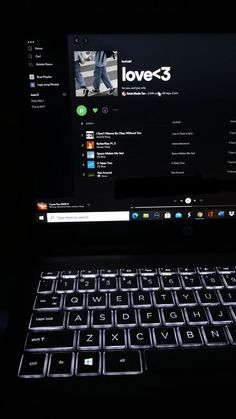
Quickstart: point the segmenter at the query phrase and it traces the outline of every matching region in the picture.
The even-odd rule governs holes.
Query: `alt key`
[[[127,375],[142,374],[142,367],[141,360],[140,351],[106,351],[104,355],[103,371],[105,375],[124,375],[129,374]]]

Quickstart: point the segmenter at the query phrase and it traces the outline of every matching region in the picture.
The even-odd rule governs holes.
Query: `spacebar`
[[[157,371],[165,370],[188,369],[226,369],[231,369],[235,362],[234,360],[236,355],[236,348],[203,348],[201,349],[198,348],[194,349],[160,350],[145,350],[145,358],[146,370],[151,373]]]

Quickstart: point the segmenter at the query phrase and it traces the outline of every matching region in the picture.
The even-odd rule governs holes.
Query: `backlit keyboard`
[[[40,276],[32,314],[29,323],[28,333],[25,343],[24,352],[20,361],[18,376],[24,378],[60,377],[108,375],[141,374],[148,370],[158,351],[224,347],[236,346],[236,271],[234,266],[221,267],[203,266],[201,267],[171,267],[124,269],[80,269],[57,271],[43,271]]]

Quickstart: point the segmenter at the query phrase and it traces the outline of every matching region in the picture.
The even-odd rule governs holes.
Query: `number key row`
[[[174,274],[157,276],[158,275],[146,276],[131,276],[115,277],[117,276],[93,278],[95,277],[79,278],[78,280],[74,278],[61,278],[57,280],[50,279],[41,279],[38,288],[38,293],[42,294],[59,293],[72,293],[76,291],[81,292],[90,292],[101,291],[101,292],[122,290],[123,291],[129,291],[142,290],[147,291],[163,289],[164,290],[178,290],[182,289],[191,290],[196,290],[204,288],[209,289],[221,289],[225,287],[231,289],[236,288],[236,275],[232,274],[225,274],[219,275],[215,273],[210,275],[206,274],[200,276],[199,274],[178,275],[180,276]]]

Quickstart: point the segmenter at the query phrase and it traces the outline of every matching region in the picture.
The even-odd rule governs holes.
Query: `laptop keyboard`
[[[141,374],[148,370],[157,352],[162,350],[212,348],[236,345],[236,270],[234,266],[220,267],[205,266],[201,267],[168,267],[162,268],[69,270],[45,272],[41,273],[23,354],[19,366],[18,376],[25,378],[60,377],[108,375],[128,375]]]

